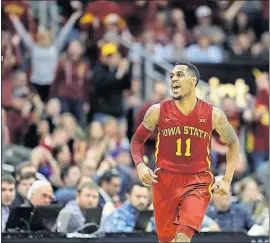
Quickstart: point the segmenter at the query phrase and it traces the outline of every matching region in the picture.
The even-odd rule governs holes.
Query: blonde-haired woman
[[[31,75],[30,79],[31,83],[41,97],[42,101],[46,102],[48,98],[49,94],[50,87],[53,81],[58,62],[59,54],[64,46],[66,38],[72,29],[74,25],[77,20],[81,15],[81,10],[78,11],[72,14],[72,15],[66,24],[62,29],[57,38],[53,41],[51,38],[50,32],[46,29],[40,28],[37,35],[37,41],[35,43],[16,15],[10,15],[10,18],[21,38],[26,47],[30,50],[31,54]]]

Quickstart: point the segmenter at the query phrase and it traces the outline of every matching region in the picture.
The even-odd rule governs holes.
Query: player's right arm
[[[144,117],[143,121],[139,126],[133,136],[131,142],[131,154],[137,169],[140,181],[146,186],[150,186],[152,181],[153,182],[157,183],[158,182],[154,179],[157,178],[157,177],[150,168],[148,168],[145,164],[143,159],[144,153],[144,145],[146,141],[150,136],[154,130],[155,130],[159,120],[160,112],[160,106],[159,104],[155,104],[150,107],[147,111]]]

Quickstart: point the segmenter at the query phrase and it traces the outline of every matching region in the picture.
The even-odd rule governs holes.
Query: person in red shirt
[[[159,241],[164,242],[190,242],[195,232],[199,230],[213,192],[220,195],[227,195],[230,189],[230,185],[233,177],[236,164],[239,158],[239,141],[233,128],[228,121],[224,112],[208,103],[198,99],[195,94],[195,89],[200,77],[198,69],[192,64],[188,62],[177,62],[170,74],[170,85],[172,93],[172,97],[150,107],[146,113],[143,121],[136,131],[131,141],[131,153],[137,169],[139,178],[144,185],[153,187],[153,197],[154,215],[157,233]],[[210,156],[211,139],[213,130],[216,130],[228,145],[227,161],[225,174],[222,180],[218,181],[213,185],[214,179],[210,169],[211,165]],[[143,160],[144,143],[156,128],[158,133],[156,143],[156,169],[153,171],[147,167]]]
[[[252,155],[254,166],[253,170],[257,170],[262,163],[266,162],[269,157],[269,85],[269,77],[268,73],[263,73],[256,79],[257,91],[256,100],[254,128],[253,132],[254,138],[254,149]]]
[[[245,111],[241,112],[238,108],[236,103],[234,99],[227,96],[228,97],[224,97],[221,104],[221,108],[224,112],[230,124],[231,124],[235,131],[238,136],[239,136],[240,132],[240,128],[243,124],[247,122],[244,116]],[[211,143],[212,147],[212,165],[217,167],[221,164],[226,161],[226,154],[228,150],[228,148],[226,142],[220,137],[218,133],[214,132],[213,135]]]

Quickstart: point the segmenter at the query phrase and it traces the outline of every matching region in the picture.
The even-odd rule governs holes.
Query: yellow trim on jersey
[[[157,158],[159,151],[160,137],[160,130],[157,135],[156,145],[155,154],[155,164],[157,162]]]
[[[211,171],[207,171],[205,172],[209,173],[212,179],[211,183],[209,184],[208,189],[210,196],[210,201],[213,195],[212,190],[211,189],[214,182],[214,176],[212,172]]]
[[[208,164],[208,169],[212,168],[211,167],[211,162],[209,158],[210,152],[209,143],[207,146],[207,153],[206,160]]]

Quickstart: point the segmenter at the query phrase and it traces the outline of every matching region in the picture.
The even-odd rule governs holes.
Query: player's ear
[[[195,86],[197,81],[196,77],[192,77],[192,82],[194,85]]]

